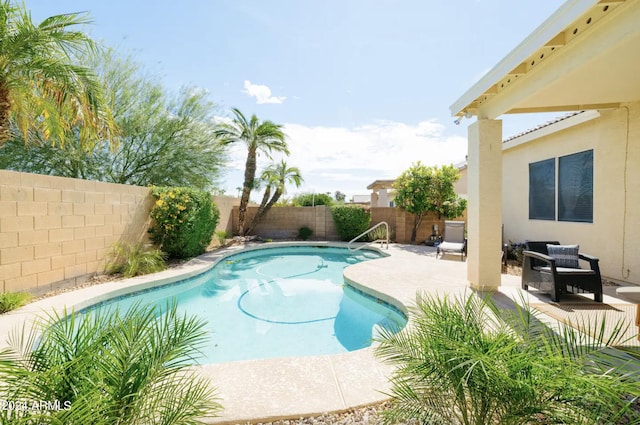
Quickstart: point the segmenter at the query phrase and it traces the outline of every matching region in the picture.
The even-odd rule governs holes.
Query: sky
[[[25,0],[35,22],[55,14],[86,11],[94,22],[84,29],[106,45],[134,58],[150,73],[156,76],[170,93],[186,86],[207,90],[219,116],[231,117],[231,108],[283,125],[291,154],[285,158],[289,166],[299,167],[305,183],[299,188],[287,187],[286,198],[302,192],[328,193],[343,192],[349,197],[368,194],[367,186],[377,179],[394,179],[415,162],[436,166],[464,161],[467,151],[467,127],[476,117],[454,124],[448,107],[524,39],[563,3],[559,0],[521,0],[512,3],[501,0],[172,0]],[[229,168],[220,185],[231,196],[242,183],[246,150],[239,145],[231,150]],[[502,116],[505,139],[554,118],[548,114]],[[270,159],[260,156],[258,165],[264,168]]]

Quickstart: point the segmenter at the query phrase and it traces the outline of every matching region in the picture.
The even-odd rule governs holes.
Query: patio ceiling
[[[483,118],[493,119],[503,114],[515,113],[569,111],[595,109],[618,108],[621,103],[640,100],[640,0],[568,0],[550,17],[478,82],[459,98],[450,108],[452,115],[459,116],[470,114]]]

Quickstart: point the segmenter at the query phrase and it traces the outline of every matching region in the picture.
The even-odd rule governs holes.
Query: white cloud
[[[331,127],[312,127],[296,124],[284,124],[284,130],[288,137],[288,144],[291,155],[285,158],[288,164],[300,168],[305,181],[301,189],[289,188],[290,194],[299,191],[323,193],[339,190],[349,195],[369,193],[366,186],[377,179],[394,179],[415,162],[420,161],[426,165],[439,165],[455,163],[464,160],[467,153],[467,138],[459,136],[447,136],[443,125],[433,120],[429,120],[413,125],[390,121],[383,121],[353,128]],[[232,167],[243,171],[246,158],[246,148],[237,145],[232,151]],[[263,155],[258,161],[259,170],[270,161]],[[240,185],[228,183],[229,188]]]
[[[244,93],[256,98],[256,104],[281,104],[287,98],[282,96],[273,96],[270,88],[265,85],[253,84],[248,80],[244,80]]]

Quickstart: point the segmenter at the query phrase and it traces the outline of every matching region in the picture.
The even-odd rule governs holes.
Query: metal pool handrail
[[[382,221],[354,238],[348,243],[348,251],[356,251],[363,248],[368,245],[380,242],[382,248],[386,242],[386,250],[389,246],[389,227],[387,222]],[[364,244],[356,248],[351,248],[351,244],[362,237],[368,234],[374,230],[384,224],[386,232],[386,239],[379,239],[366,244]]]

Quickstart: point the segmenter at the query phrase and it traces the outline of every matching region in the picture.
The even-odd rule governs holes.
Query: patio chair
[[[465,260],[467,249],[467,241],[465,237],[465,221],[445,221],[444,232],[444,240],[437,246],[436,259],[440,253],[444,256],[444,253],[452,252],[461,253],[461,261]]]
[[[543,292],[549,293],[552,301],[559,302],[561,294],[590,292],[594,294],[594,301],[603,302],[603,291],[598,258],[579,252],[579,245],[573,245],[561,246],[558,241],[526,241],[523,253],[522,280],[522,289],[527,290],[531,286]],[[579,259],[589,262],[590,269],[580,268]]]

